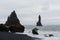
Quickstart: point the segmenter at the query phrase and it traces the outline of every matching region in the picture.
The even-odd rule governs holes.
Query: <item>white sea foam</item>
[[[60,26],[51,26],[53,25],[49,26],[44,26],[40,27],[36,26],[28,25],[30,26],[26,25],[25,28],[26,28],[23,34],[27,34],[29,36],[38,38],[42,38],[44,40],[60,40]],[[39,35],[35,35],[31,33],[33,32],[31,32],[33,28],[35,28],[36,27],[40,30],[38,30]],[[49,37],[49,34],[52,34],[54,36]]]

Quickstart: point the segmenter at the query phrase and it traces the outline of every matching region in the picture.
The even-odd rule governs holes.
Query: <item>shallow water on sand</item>
[[[29,25],[25,25],[25,29],[26,28],[24,33],[32,37],[41,38],[44,40],[60,40],[60,25],[54,25],[42,26],[37,26]],[[33,28],[38,28],[39,30],[38,31],[39,35],[35,35],[31,33],[33,32],[31,32]],[[53,36],[51,37],[48,36],[49,34],[53,34]],[[47,36],[47,37],[45,36],[46,34]],[[38,40],[38,39],[37,38],[37,40]]]
[[[44,26],[37,26],[29,25],[25,25],[25,30],[23,34],[27,34],[29,36],[37,38],[41,38],[39,39],[35,39],[38,40],[60,40],[60,25],[56,25]],[[35,29],[33,28],[38,28],[39,30],[38,31],[39,35],[36,35],[32,34],[32,29]],[[54,35],[51,37],[49,37],[49,33],[50,34]],[[20,34],[20,33],[19,32],[19,34]]]

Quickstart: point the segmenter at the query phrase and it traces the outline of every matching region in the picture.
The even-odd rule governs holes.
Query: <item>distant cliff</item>
[[[42,26],[41,21],[41,16],[39,15],[37,24],[35,25],[38,26]]]

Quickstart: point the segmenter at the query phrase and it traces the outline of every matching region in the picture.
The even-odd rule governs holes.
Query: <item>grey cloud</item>
[[[1,19],[2,16],[2,19],[5,19],[5,21],[12,11],[15,9],[18,17],[21,21],[22,24],[25,24],[25,23],[28,24],[28,23],[31,24],[32,23],[32,24],[35,24],[36,21],[37,21],[38,15],[40,14],[42,18],[42,23],[45,24],[47,22],[47,24],[50,24],[50,22],[52,22],[54,24],[54,23],[52,22],[54,19],[51,19],[52,17],[58,20],[57,20],[55,20],[57,22],[57,20],[59,21],[60,19],[58,18],[57,17],[60,17],[60,9],[58,9],[56,10],[56,9],[51,10],[49,9],[51,5],[52,6],[53,5],[54,6],[55,5],[56,6],[56,5],[60,5],[60,0],[0,0],[0,19]],[[0,20],[0,23],[1,23],[1,20]],[[43,11],[41,12],[41,11]],[[29,19],[29,18],[31,18]],[[48,19],[46,20],[46,19]],[[4,20],[3,21],[4,22]],[[57,8],[57,7],[56,7]],[[56,17],[56,18],[55,17]],[[49,18],[50,18],[50,19]],[[58,19],[59,19],[59,20]],[[32,23],[33,22],[33,23]]]

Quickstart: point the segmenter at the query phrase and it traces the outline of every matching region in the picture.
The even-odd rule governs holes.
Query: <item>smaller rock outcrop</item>
[[[3,24],[0,24],[0,31],[7,32],[10,30]]]
[[[51,34],[44,34],[45,37],[53,37],[55,35]]]
[[[53,34],[49,34],[49,37],[55,36]]]
[[[32,30],[32,34],[38,35],[38,34],[37,30],[39,29],[35,28],[33,29]]]
[[[37,18],[39,18],[36,26],[42,26],[41,21],[41,16],[39,14],[39,17]]]

